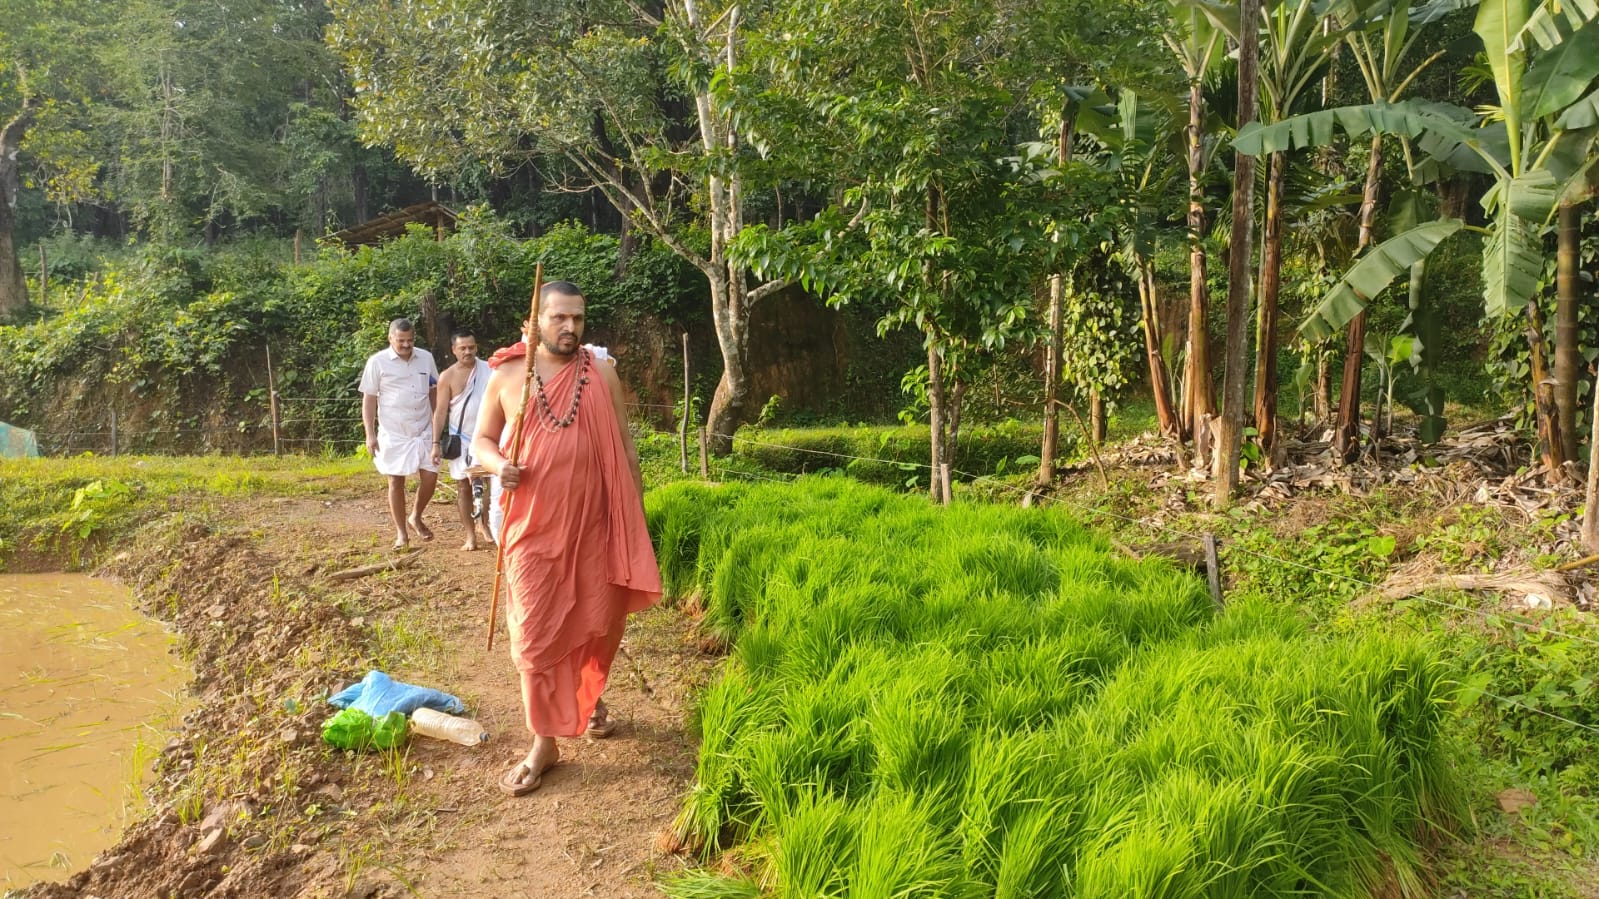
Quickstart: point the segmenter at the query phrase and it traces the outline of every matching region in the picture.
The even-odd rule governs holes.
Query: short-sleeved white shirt
[[[409,360],[403,359],[390,347],[374,354],[367,360],[359,386],[360,393],[378,396],[377,420],[380,430],[402,437],[426,437],[432,441],[432,411],[428,400],[429,392],[437,382],[438,372],[432,353],[415,347]]]

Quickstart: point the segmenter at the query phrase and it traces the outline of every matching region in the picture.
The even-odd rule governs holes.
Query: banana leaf
[[[1522,105],[1534,119],[1551,116],[1579,101],[1599,73],[1599,22],[1593,22],[1575,32],[1541,55],[1527,74],[1524,82]]]
[[[1532,38],[1543,50],[1548,50],[1560,44],[1564,33],[1577,30],[1587,24],[1599,19],[1599,0],[1546,0],[1537,6],[1517,33],[1511,45],[1513,51],[1525,51],[1527,37]],[[1562,19],[1567,27],[1563,31],[1561,27]]]
[[[1382,292],[1400,275],[1409,273],[1411,265],[1426,258],[1438,244],[1461,229],[1464,223],[1455,219],[1440,219],[1406,231],[1378,244],[1356,262],[1316,307],[1299,329],[1306,338],[1314,342],[1329,338],[1363,310],[1369,301]]]
[[[1556,127],[1563,130],[1576,130],[1589,128],[1599,124],[1599,90],[1596,90],[1578,100],[1564,110],[1555,123]]]
[[[1476,5],[1480,0],[1431,0],[1421,5],[1411,16],[1412,21],[1419,25],[1426,25],[1437,21],[1454,12]]]
[[[1321,110],[1269,124],[1254,122],[1240,129],[1232,144],[1237,151],[1250,155],[1330,145],[1340,128],[1355,138],[1372,132],[1410,137],[1423,152],[1460,171],[1491,173],[1508,161],[1507,143],[1501,122],[1477,129],[1471,126],[1475,117],[1470,111],[1448,104],[1410,100],[1399,103],[1381,102]]]
[[[1544,268],[1544,262],[1538,226],[1502,207],[1493,224],[1483,249],[1483,273],[1485,312],[1491,318],[1520,312],[1537,293]]]

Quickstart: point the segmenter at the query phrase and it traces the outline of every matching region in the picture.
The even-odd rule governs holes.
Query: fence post
[[[683,409],[680,430],[680,461],[682,473],[689,472],[688,432],[691,404],[691,387],[689,341],[689,336],[686,330],[682,335],[683,357],[683,372],[684,386]]]
[[[698,431],[700,468],[702,479],[709,480],[708,454],[707,441],[707,432],[705,426],[699,426]]]
[[[113,405],[110,409],[110,422],[111,454],[114,458],[119,452],[118,425],[118,419],[116,407]]]
[[[278,393],[275,388],[275,379],[269,345],[265,348],[269,395],[269,406],[274,456],[281,455],[279,400]]]
[[[951,491],[951,486],[950,467],[948,462],[940,463],[940,469],[939,474],[941,486],[943,505],[949,506],[952,500]]]
[[[1207,578],[1211,596],[1219,610],[1224,607],[1219,560],[1218,544],[1217,539],[1213,534],[1206,534],[1203,538]]]
[[[48,269],[46,249],[42,240],[38,246],[40,262],[39,293],[41,304],[48,298]]]

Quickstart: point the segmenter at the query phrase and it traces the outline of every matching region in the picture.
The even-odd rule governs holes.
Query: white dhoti
[[[430,434],[411,436],[393,433],[379,424],[377,437],[378,449],[373,461],[380,474],[392,476],[408,476],[416,474],[421,470],[437,472],[439,468],[432,458],[432,442]]]

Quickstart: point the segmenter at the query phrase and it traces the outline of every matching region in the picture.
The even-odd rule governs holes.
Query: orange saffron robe
[[[506,491],[504,571],[509,593],[506,609],[511,657],[519,670],[528,728],[535,736],[581,736],[601,696],[629,614],[659,602],[662,585],[639,494],[631,473],[608,387],[587,349],[580,350],[589,363],[576,420],[566,428],[555,428],[539,413],[537,396],[530,397],[517,458],[522,472],[517,489]],[[550,408],[558,418],[570,410],[578,366],[576,358],[544,385]]]

